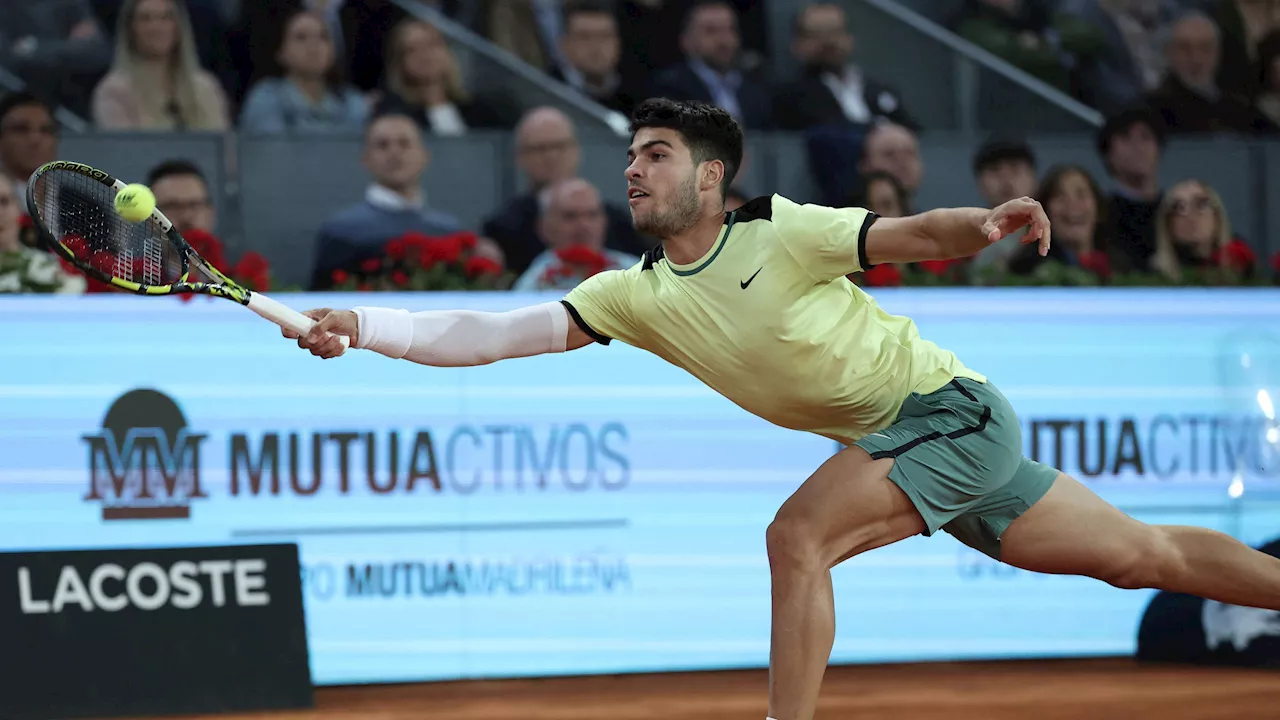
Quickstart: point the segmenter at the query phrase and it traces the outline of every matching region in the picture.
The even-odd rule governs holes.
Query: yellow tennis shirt
[[[863,209],[839,209],[795,203],[779,195],[759,198],[728,214],[718,240],[703,257],[686,266],[670,262],[657,247],[632,268],[598,273],[568,293],[563,301],[579,326],[599,343],[617,340],[653,353],[687,371],[747,411],[779,426],[819,434],[846,444],[891,425],[910,393],[930,394],[956,377],[986,378],[964,367],[954,354],[920,338],[913,320],[883,312],[872,297],[844,277],[865,267],[865,238],[877,216]]]

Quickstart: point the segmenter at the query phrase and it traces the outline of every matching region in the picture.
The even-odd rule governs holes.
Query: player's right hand
[[[317,325],[305,337],[282,327],[282,334],[288,339],[296,339],[300,348],[308,350],[315,356],[327,359],[340,356],[345,352],[345,348],[339,340],[337,336],[347,336],[351,346],[356,346],[358,339],[358,318],[354,312],[347,310],[336,310],[322,308],[302,312],[306,316],[317,321]]]

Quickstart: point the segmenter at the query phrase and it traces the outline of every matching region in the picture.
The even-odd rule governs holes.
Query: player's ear
[[[704,163],[702,167],[701,190],[709,190],[720,186],[725,176],[723,162],[719,160],[711,160]]]

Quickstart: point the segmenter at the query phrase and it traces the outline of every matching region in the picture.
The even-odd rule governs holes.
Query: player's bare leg
[[[905,494],[887,478],[893,459],[872,460],[866,451],[856,446],[845,449],[824,463],[783,505],[765,534],[772,577],[772,622],[770,668],[770,717],[779,720],[810,720],[815,714],[821,682],[834,643],[835,619],[830,569],[849,557],[923,532],[926,525]]]
[[[1126,589],[1152,588],[1193,595],[1228,604],[1280,610],[1280,559],[1256,550],[1223,533],[1199,527],[1145,524],[1126,515],[1071,477],[1061,473],[1047,494],[1008,527],[1002,537],[1002,560],[1008,564],[1031,571],[1089,576]]]

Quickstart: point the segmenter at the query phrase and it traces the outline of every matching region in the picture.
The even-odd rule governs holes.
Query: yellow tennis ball
[[[124,218],[132,222],[140,222],[149,217],[156,207],[156,200],[153,193],[147,186],[140,184],[130,184],[120,190],[115,197],[114,203],[116,211]]]

